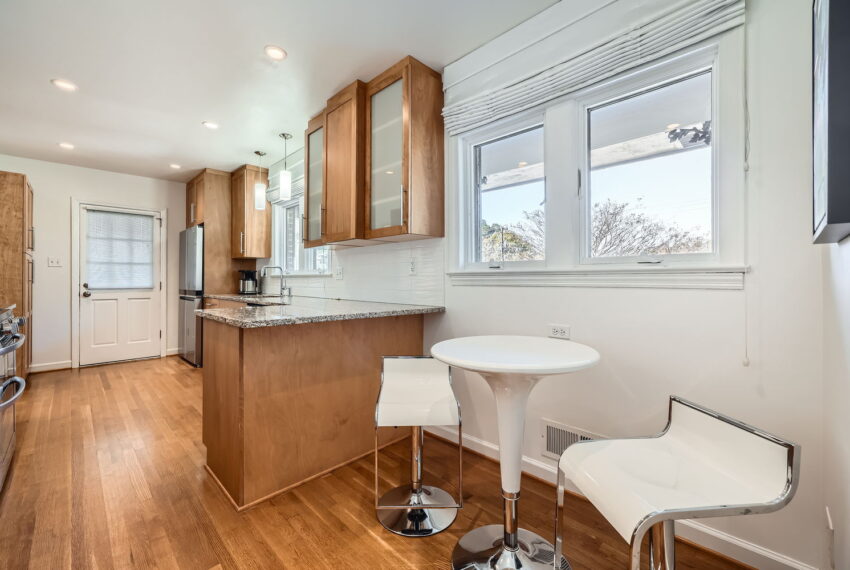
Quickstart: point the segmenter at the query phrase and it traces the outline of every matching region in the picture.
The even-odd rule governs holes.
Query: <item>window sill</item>
[[[749,271],[749,266],[738,266],[698,266],[656,267],[651,269],[644,267],[606,267],[592,266],[573,269],[551,270],[518,270],[456,271],[447,273],[453,286],[552,287],[638,288],[743,290],[744,286],[744,274]]]

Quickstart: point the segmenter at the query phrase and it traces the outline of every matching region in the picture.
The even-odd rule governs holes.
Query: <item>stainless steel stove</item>
[[[19,326],[23,325],[25,321],[22,317],[15,317],[13,312],[15,305],[0,310],[0,490],[3,487],[15,447],[15,402],[23,393],[26,387],[25,379],[16,376],[16,352],[26,341],[25,335],[19,333]]]

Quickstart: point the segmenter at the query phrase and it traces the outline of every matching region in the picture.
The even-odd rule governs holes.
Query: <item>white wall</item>
[[[835,569],[850,568],[850,239],[845,239],[841,244],[827,246],[824,253],[824,404],[825,504],[829,507],[835,528]]]
[[[545,334],[548,323],[570,324],[574,339],[598,348],[603,362],[596,369],[543,381],[531,396],[525,439],[526,469],[544,475],[551,473],[552,462],[542,457],[537,425],[543,416],[610,437],[656,433],[664,426],[668,394],[678,394],[800,443],[803,450],[802,484],[790,507],[770,515],[704,521],[705,527],[680,527],[681,533],[761,568],[820,567],[825,559],[822,477],[822,295],[821,252],[810,240],[811,196],[810,3],[798,0],[748,0],[747,44],[751,150],[747,187],[748,262],[751,266],[744,291],[458,286],[446,279],[445,314],[427,318],[426,344],[462,335],[494,333]],[[554,30],[584,0],[565,0],[497,40],[499,50],[487,45],[470,56],[485,71],[470,76],[466,57],[447,69],[444,76],[458,80],[451,86],[464,96],[492,85],[494,78],[511,75],[502,68],[521,61],[524,46],[536,51],[541,44],[522,34],[537,32],[544,23]],[[474,447],[493,453],[498,442],[493,398],[482,378],[459,373],[455,384],[462,401],[465,431]],[[558,58],[558,37],[568,44],[576,35],[568,26],[547,38],[545,53]],[[745,338],[749,346],[750,366],[744,366]],[[452,209],[457,188],[450,188],[447,202]],[[499,52],[513,56],[497,64]]]
[[[178,252],[179,232],[185,227],[185,184],[161,180],[4,155],[0,155],[0,170],[27,173],[34,190],[34,221],[36,236],[34,257],[35,281],[33,288],[33,317],[34,321],[33,366],[34,371],[67,367],[71,366],[71,198],[83,201],[157,210],[168,210],[167,241],[167,287],[165,298],[167,309],[166,348],[173,353],[177,347]],[[47,267],[47,256],[61,258],[61,267]]]

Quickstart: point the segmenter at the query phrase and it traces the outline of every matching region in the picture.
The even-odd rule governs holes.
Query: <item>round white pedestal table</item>
[[[441,342],[433,346],[431,352],[433,357],[451,366],[478,373],[487,381],[495,396],[498,422],[501,480],[504,509],[504,524],[479,527],[463,536],[458,542],[452,556],[452,570],[518,569],[533,570],[569,569],[569,565],[565,559],[554,565],[554,549],[551,543],[537,535],[518,526],[518,507],[520,492],[522,445],[524,433],[526,404],[532,388],[545,376],[568,373],[591,367],[598,363],[600,357],[597,351],[587,346],[570,341],[539,337],[495,335],[457,338]]]

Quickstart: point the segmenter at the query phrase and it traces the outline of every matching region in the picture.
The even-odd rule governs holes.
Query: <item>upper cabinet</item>
[[[324,238],[327,243],[340,243],[352,245],[363,245],[365,215],[364,208],[365,128],[365,99],[366,85],[361,81],[355,81],[329,100],[324,115],[324,161],[323,226]]]
[[[431,237],[442,237],[444,233],[444,130],[442,116],[443,97],[441,77],[438,73],[411,57],[407,57],[369,82],[366,91],[366,151],[365,192],[366,238],[391,241]]]
[[[202,224],[204,221],[204,200],[206,181],[206,170],[187,183],[186,189],[186,227]]]
[[[324,244],[323,232],[324,190],[324,111],[322,113],[310,120],[305,135],[305,173],[304,211],[303,215],[304,223],[303,233],[304,247],[314,247]]]
[[[271,258],[271,204],[267,201],[265,189],[268,185],[268,169],[246,164],[232,173],[231,178],[231,254],[233,258],[242,259]],[[257,182],[262,182],[262,186],[257,186]]]
[[[416,60],[408,56],[366,84],[357,80],[329,100],[323,113],[313,118],[305,132],[306,164],[304,223],[304,246],[311,247],[324,244],[367,245],[382,241],[397,241],[444,236],[444,148],[442,112],[443,100],[441,75]]]

